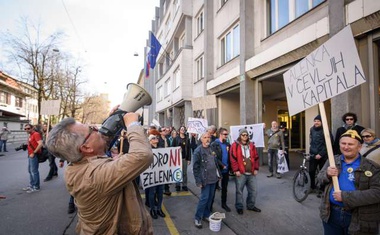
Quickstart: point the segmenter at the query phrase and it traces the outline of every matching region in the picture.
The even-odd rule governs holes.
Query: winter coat
[[[370,233],[373,234],[378,234],[379,230],[380,212],[380,167],[379,165],[360,156],[361,160],[360,165],[354,172],[354,182],[356,190],[354,191],[342,191],[342,200],[345,210],[351,210],[352,214],[351,221],[349,228],[349,234],[354,235]],[[330,192],[333,186],[331,178],[327,177],[327,169],[330,164],[328,160],[318,175],[318,180],[322,185],[326,185],[324,193],[323,192],[320,208],[320,216],[323,221],[327,223],[330,215],[330,202],[329,198]],[[335,158],[335,164],[339,171],[341,171],[342,160],[341,159],[342,155],[337,155]]]
[[[232,171],[235,172],[239,171],[242,174],[246,173],[245,172],[244,159],[243,160],[244,157],[242,152],[241,143],[240,143],[236,141],[231,145],[230,152],[230,159]],[[251,168],[252,172],[251,173],[253,174],[255,170],[259,170],[259,157],[257,153],[255,145],[253,143],[249,142],[249,148],[251,164]]]
[[[66,168],[65,177],[66,186],[69,192],[75,199],[75,203],[78,209],[78,221],[75,233],[84,235],[89,234],[102,234],[106,235],[125,234],[153,234],[152,221],[142,201],[138,187],[134,181],[151,163],[153,159],[152,149],[146,138],[142,127],[134,126],[128,128],[127,134],[130,145],[129,153],[120,156],[116,161],[111,158],[95,156],[90,158],[85,158],[78,162],[69,164]]]

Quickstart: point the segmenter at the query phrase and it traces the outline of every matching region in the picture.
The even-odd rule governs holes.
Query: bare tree
[[[77,110],[81,108],[81,100],[84,100],[80,93],[79,85],[86,82],[79,78],[79,74],[81,70],[80,66],[74,66],[70,65],[70,56],[61,54],[58,49],[64,36],[62,32],[54,32],[42,40],[40,26],[36,27],[28,22],[27,18],[21,18],[21,24],[23,34],[19,37],[8,32],[2,34],[2,39],[5,44],[7,53],[14,63],[16,63],[20,71],[20,77],[30,84],[37,88],[38,92],[38,113],[41,109],[41,101],[51,99],[60,99],[64,102],[61,103],[62,108],[61,117],[71,116],[74,117]],[[40,124],[41,118],[40,112],[38,121]]]
[[[81,111],[82,120],[81,121],[82,123],[95,124],[99,124],[103,122],[108,116],[108,115],[107,111],[110,110],[110,104],[108,100],[108,96],[101,94],[102,95],[97,95],[87,96],[83,103],[83,108]]]

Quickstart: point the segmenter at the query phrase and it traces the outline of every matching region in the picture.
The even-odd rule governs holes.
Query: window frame
[[[164,96],[163,95],[163,87],[161,84],[157,89],[157,100],[158,102],[162,101]]]
[[[220,56],[221,65],[223,65],[227,63],[235,58],[240,55],[240,25],[241,24],[237,23],[228,31],[221,37],[220,42],[221,58]]]
[[[196,20],[196,36],[200,35],[204,30],[204,12],[202,11],[197,15]]]
[[[11,94],[7,92],[3,91],[0,91],[0,103],[4,103],[8,105],[11,105]]]
[[[268,22],[269,35],[271,35],[283,28],[290,23],[306,14],[321,4],[327,0],[307,0],[307,7],[306,11],[301,9],[306,6],[298,4],[300,0],[267,0],[268,14]],[[281,2],[282,8],[280,5]]]
[[[180,67],[178,66],[174,71],[173,75],[174,89],[174,90],[178,88],[179,86],[180,88],[181,76],[180,72]]]
[[[197,58],[196,61],[196,71],[195,82],[197,82],[203,79],[204,77],[204,56],[203,54]]]
[[[166,81],[165,79],[164,86],[164,97],[166,97],[170,95],[172,90],[171,87],[172,86],[171,83],[171,77],[169,77]]]

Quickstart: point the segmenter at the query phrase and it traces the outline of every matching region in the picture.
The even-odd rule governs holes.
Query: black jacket
[[[323,158],[327,159],[328,155],[327,152],[327,148],[322,127],[315,128],[317,127],[314,126],[310,128],[310,148],[309,152],[312,157],[318,154],[322,156],[322,158]],[[331,132],[330,134],[331,140],[330,139],[332,145],[332,142],[333,144]]]

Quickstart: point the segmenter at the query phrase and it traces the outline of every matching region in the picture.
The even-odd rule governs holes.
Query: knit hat
[[[244,133],[248,134],[248,131],[244,128],[242,129],[240,129],[239,132],[239,136],[243,134]]]
[[[318,114],[314,119],[314,121],[317,120],[322,121],[321,116]]]
[[[150,141],[155,138],[157,138],[157,136],[155,135],[151,135],[153,134],[149,135],[148,140],[149,138],[149,142]]]
[[[357,132],[358,131],[353,130],[349,130],[347,131],[343,134],[340,136],[340,140],[343,137],[348,137],[358,140],[362,145],[363,141],[362,138],[360,136]]]

